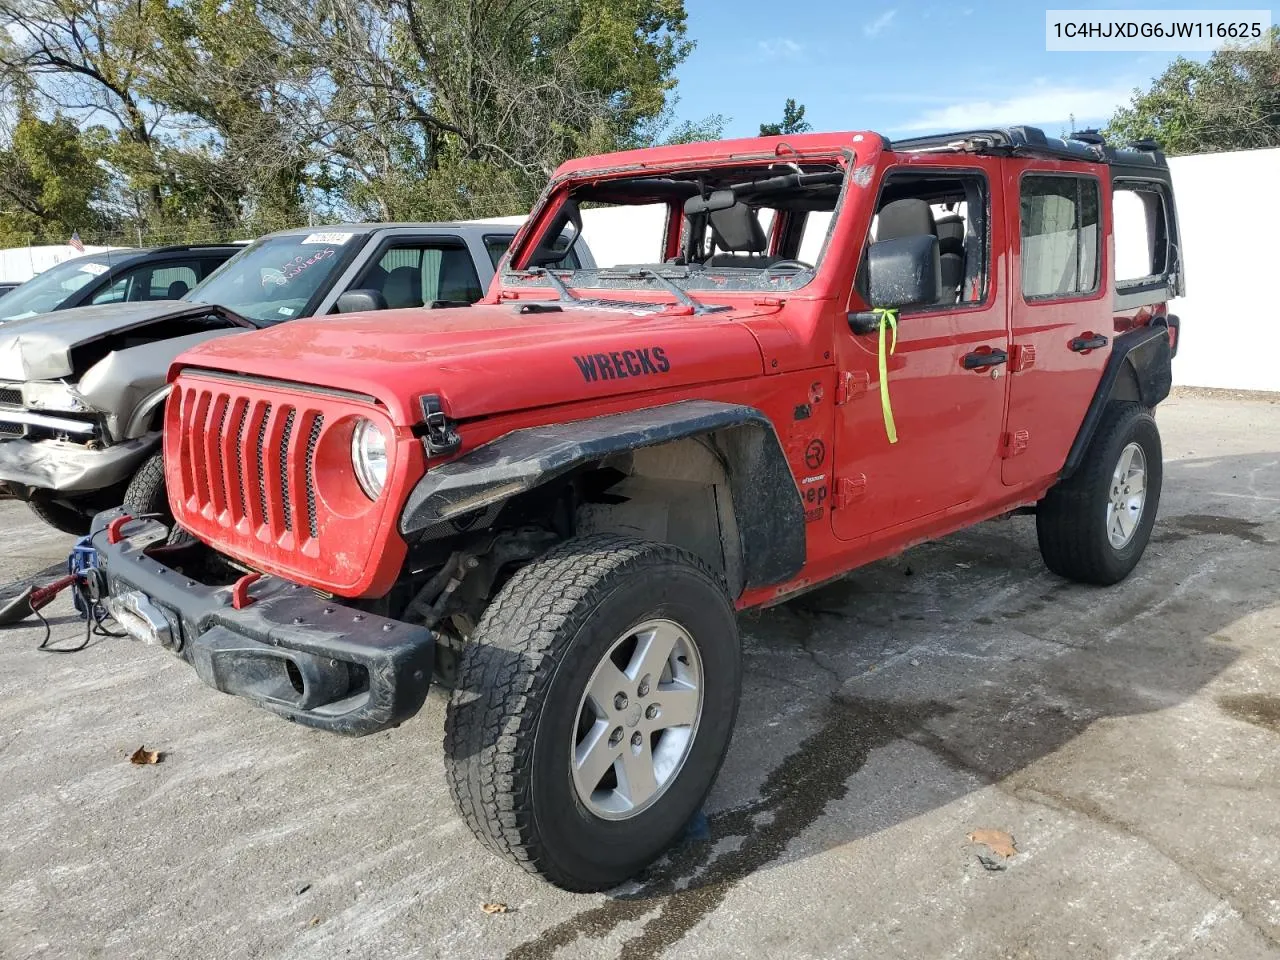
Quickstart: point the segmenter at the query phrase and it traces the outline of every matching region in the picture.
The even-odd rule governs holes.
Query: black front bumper
[[[145,633],[190,662],[204,682],[223,692],[243,696],[288,719],[336,733],[357,736],[396,726],[417,712],[425,700],[433,669],[434,635],[429,629],[373,615],[317,597],[310,589],[275,577],[263,577],[251,587],[252,602],[237,611],[232,604],[232,587],[209,587],[185,576],[178,567],[180,553],[155,549],[160,523],[144,520],[127,523],[117,544],[108,543],[107,526],[124,512],[119,508],[96,515],[91,532],[108,606],[131,632]]]

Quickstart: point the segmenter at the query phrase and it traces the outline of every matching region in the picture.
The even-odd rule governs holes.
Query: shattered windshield
[[[843,164],[833,161],[773,162],[587,180],[569,187],[547,219],[541,236],[557,236],[566,229],[579,231],[596,265],[576,268],[556,263],[556,249],[537,243],[527,246],[503,282],[552,287],[565,299],[555,280],[575,289],[664,289],[668,291],[719,291],[797,288],[812,279],[822,257],[831,220],[845,180]]]
[[[80,289],[109,271],[111,262],[104,254],[66,261],[50,268],[24,283],[7,295],[0,304],[0,322],[15,320],[60,309]]]
[[[359,245],[360,235],[349,230],[321,230],[310,234],[269,237],[252,244],[187,294],[183,300],[223,306],[248,319],[261,323],[273,323],[309,315],[340,269],[347,261],[346,251]]]

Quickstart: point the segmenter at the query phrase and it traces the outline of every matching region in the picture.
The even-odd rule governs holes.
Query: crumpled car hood
[[[167,300],[87,306],[16,320],[0,325],[0,380],[19,381],[60,379],[75,376],[71,360],[72,349],[108,335],[125,331],[163,319],[196,316],[221,310],[214,305]]]

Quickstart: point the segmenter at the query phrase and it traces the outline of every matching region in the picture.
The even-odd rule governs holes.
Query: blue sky
[[[694,120],[716,112],[731,117],[726,136],[755,136],[759,123],[780,120],[785,98],[793,97],[806,106],[806,117],[817,130],[872,129],[893,136],[1019,123],[1038,125],[1054,136],[1066,129],[1073,112],[1078,127],[1103,125],[1117,106],[1128,101],[1134,86],[1146,86],[1177,54],[1164,53],[1070,53],[1045,51],[1045,8],[1162,9],[1178,6],[1175,1],[1114,0],[1108,5],[1071,0],[1036,5],[1005,0],[984,3],[973,0],[875,0],[859,2],[752,0],[686,0],[690,36],[698,45],[679,72],[677,116]],[[1217,3],[1201,0],[1179,5],[1185,9],[1267,8],[1256,0]],[[1184,54],[1201,60],[1208,54]]]

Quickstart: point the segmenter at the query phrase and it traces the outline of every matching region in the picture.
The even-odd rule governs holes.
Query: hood
[[[410,309],[295,321],[256,333],[208,342],[178,357],[178,365],[226,370],[365,393],[384,401],[397,422],[408,425],[420,420],[419,396],[439,393],[451,417],[470,418],[539,406],[760,375],[763,369],[762,356],[752,333],[737,321],[750,314],[737,310],[691,315],[671,311],[642,313],[624,308],[562,305],[564,309],[522,313],[520,303],[434,310]]]
[[[168,300],[97,305],[69,309],[8,322],[0,326],[0,380],[21,381],[71,378],[84,371],[74,371],[71,354],[74,349],[114,335],[137,331],[139,341],[145,340],[145,332],[139,329],[155,322],[207,317],[211,312],[224,316],[227,326],[248,327],[248,323],[214,305]]]

